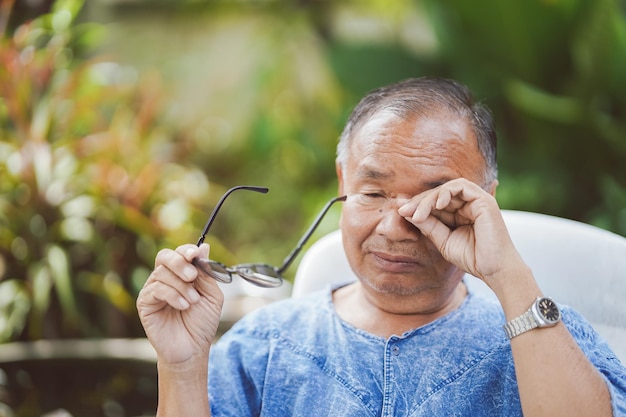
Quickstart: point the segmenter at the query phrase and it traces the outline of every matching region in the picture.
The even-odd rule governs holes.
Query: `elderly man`
[[[144,328],[159,357],[159,416],[269,416],[306,415],[357,416],[626,416],[626,371],[613,352],[580,315],[544,295],[511,241],[494,197],[497,184],[496,139],[490,112],[474,100],[467,88],[449,79],[423,78],[403,81],[371,92],[356,106],[339,141],[336,166],[340,195],[345,196],[340,223],[346,255],[359,281],[300,299],[277,302],[246,316],[212,347],[224,298],[214,280],[194,267],[193,259],[208,257],[208,245],[186,245],[158,252],[155,268],[136,302]],[[499,304],[469,293],[461,278],[467,272],[482,279],[496,294]]]

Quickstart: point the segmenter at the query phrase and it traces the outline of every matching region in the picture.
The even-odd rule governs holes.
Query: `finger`
[[[151,280],[140,292],[137,301],[137,308],[141,316],[144,316],[163,309],[168,306],[178,310],[185,310],[190,307],[190,304],[181,293],[174,288],[161,281],[155,280]]]
[[[221,282],[224,280],[212,272],[208,262],[210,247],[206,242],[198,246],[190,244],[181,245],[175,251],[182,256],[188,264],[184,266],[185,271],[190,264],[194,269],[194,278],[189,282],[193,282],[193,290],[198,296],[198,298],[206,297],[213,298],[220,298],[221,291],[217,285],[216,280]]]
[[[155,261],[155,268],[162,265],[179,277],[181,279],[187,282],[191,282],[197,278],[198,273],[196,269],[186,257],[185,253],[189,251],[195,253],[199,251],[198,247],[194,249],[194,245],[184,245],[174,250],[168,249],[164,249],[158,252]]]
[[[437,198],[434,205],[434,209],[443,211],[444,210],[452,212],[457,210],[464,206],[468,202],[458,194],[462,194],[463,190],[459,190],[457,194],[453,190],[447,189],[441,189],[437,194]]]
[[[483,190],[475,184],[469,181],[462,179],[456,179],[448,182],[434,189],[428,190],[414,197],[406,204],[399,208],[399,214],[405,217],[409,217],[413,220],[412,222],[420,223],[426,220],[429,215],[434,214],[450,225],[455,225],[450,216],[442,214],[444,212],[455,213],[463,209],[469,203],[474,201],[484,194]],[[461,224],[467,224],[467,221],[461,221]]]
[[[179,246],[175,251],[179,253],[189,262],[196,258],[208,259],[209,250],[209,246],[206,242],[198,246],[191,244],[187,244]]]
[[[224,300],[224,296],[222,291],[218,284],[217,280],[205,274],[200,274],[199,278],[195,282],[195,288],[203,299],[210,300],[221,309]]]
[[[453,212],[442,210],[432,210],[429,217],[427,217],[425,221],[427,221],[430,217],[434,217],[451,229],[453,229],[461,225],[469,224],[469,221],[458,215],[457,211]],[[417,226],[421,223],[414,223],[410,220],[408,220],[412,223]]]
[[[437,199],[437,195],[433,190],[429,190],[414,197],[398,209],[398,213],[412,222],[422,223],[427,218],[435,207]]]
[[[451,206],[450,208],[451,197],[449,193],[436,191],[430,194],[421,199],[418,199],[412,219],[416,223],[421,223],[427,220],[432,215],[436,214],[443,219],[443,218],[448,219],[448,223],[452,223],[454,215]]]
[[[440,252],[442,252],[446,242],[450,235],[451,231],[449,227],[434,216],[429,216],[428,218],[421,222],[416,225],[422,234],[432,241],[436,248],[437,247]]]
[[[410,199],[410,200],[399,207],[398,212],[400,216],[407,218],[412,218],[415,212],[416,206],[417,208],[417,203],[414,199]]]
[[[193,283],[189,283],[180,279],[177,275],[163,266],[159,266],[152,273],[148,280],[148,285],[145,287],[156,300],[164,301],[175,307],[184,306],[185,309],[191,304],[198,302],[200,300],[200,296]]]
[[[209,259],[209,252],[210,248],[207,243],[202,243],[200,247],[193,245],[183,245],[176,249],[184,256],[187,261],[194,265],[198,273],[196,278],[209,275],[208,276],[220,282],[225,282],[229,284],[230,280],[225,280],[219,275],[212,272]]]

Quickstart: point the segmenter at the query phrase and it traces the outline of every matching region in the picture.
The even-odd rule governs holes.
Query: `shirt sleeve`
[[[268,342],[259,335],[246,333],[241,326],[232,329],[217,342],[211,349],[209,361],[208,394],[212,415],[216,417],[233,417],[256,416],[260,415],[263,390],[263,382],[268,359]]]

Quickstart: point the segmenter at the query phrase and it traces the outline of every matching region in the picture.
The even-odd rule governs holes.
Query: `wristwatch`
[[[561,319],[561,313],[555,302],[550,297],[538,297],[527,311],[523,314],[511,320],[503,326],[508,338],[511,339],[519,335],[536,328],[550,327],[556,325]]]

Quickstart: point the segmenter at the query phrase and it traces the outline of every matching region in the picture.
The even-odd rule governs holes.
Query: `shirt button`
[[[394,345],[391,350],[391,351],[394,356],[398,356],[400,353],[400,348],[396,345]]]

